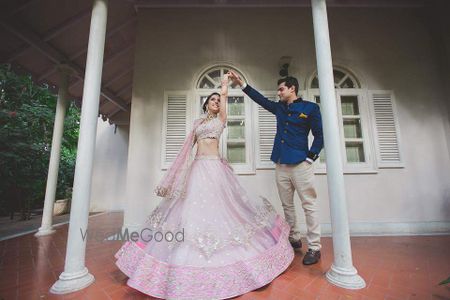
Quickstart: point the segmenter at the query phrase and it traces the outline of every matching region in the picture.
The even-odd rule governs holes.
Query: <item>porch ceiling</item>
[[[311,7],[311,0],[126,0],[132,2],[138,7],[172,7],[176,8],[185,7]],[[336,7],[419,7],[424,6],[426,0],[326,0],[327,6]]]
[[[36,83],[47,83],[56,91],[58,84],[58,73],[56,67],[60,64],[66,64],[72,71],[69,90],[70,95],[81,106],[86,57],[92,4],[92,0],[63,1],[59,0],[3,0],[1,4],[0,17],[0,63],[10,62],[16,70],[30,73]],[[288,7],[309,6],[311,0],[145,0],[110,0],[109,4],[100,105],[99,113],[113,123],[120,125],[129,124],[135,40],[136,32],[136,11],[140,8],[167,7],[178,8],[189,7],[265,7],[284,6]],[[424,0],[327,0],[328,6],[369,7],[414,6],[424,6]]]
[[[92,6],[92,0],[63,1],[53,0],[3,0],[1,6],[0,19],[0,61],[11,63],[16,70],[30,73],[37,84],[48,83],[52,89],[57,89],[59,76],[56,67],[60,64],[66,64],[72,72],[69,87],[69,93],[79,106],[82,100],[83,84]],[[120,0],[113,0],[109,2],[102,82],[99,113],[108,118],[110,123],[124,125],[129,123],[136,25],[136,11],[132,2]]]

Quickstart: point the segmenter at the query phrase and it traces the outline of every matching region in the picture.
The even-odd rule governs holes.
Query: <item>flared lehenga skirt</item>
[[[140,231],[138,240],[126,242],[116,254],[116,264],[129,278],[128,285],[144,293],[155,297],[167,299],[224,299],[240,295],[266,285],[288,268],[294,257],[294,253],[288,239],[290,227],[266,199],[251,194],[243,189],[228,163],[216,157],[199,157],[193,162],[187,179],[185,196],[175,200],[163,200],[150,215],[145,225]]]

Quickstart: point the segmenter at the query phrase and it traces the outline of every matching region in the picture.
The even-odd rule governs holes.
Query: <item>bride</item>
[[[164,198],[148,218],[138,238],[133,241],[127,241],[115,255],[119,269],[129,277],[128,285],[148,295],[168,299],[222,299],[237,296],[261,287],[269,283],[288,268],[295,255],[288,239],[289,226],[266,199],[253,195],[242,187],[228,162],[219,156],[218,144],[221,134],[226,125],[227,116],[228,74],[225,74],[222,80],[221,92],[209,95],[203,106],[205,116],[194,121],[193,128],[174,162],[156,188],[156,193]],[[192,148],[197,143],[197,153],[192,163],[189,158]]]

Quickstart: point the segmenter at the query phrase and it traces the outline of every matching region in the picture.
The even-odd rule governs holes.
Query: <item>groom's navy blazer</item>
[[[243,90],[251,99],[276,116],[277,124],[277,129],[271,159],[274,163],[289,164],[297,164],[309,158],[316,161],[323,146],[323,138],[321,116],[319,106],[314,102],[304,101],[301,97],[290,104],[280,101],[276,102],[268,99],[250,86],[248,84]],[[308,147],[308,136],[311,129],[314,139],[311,148]]]

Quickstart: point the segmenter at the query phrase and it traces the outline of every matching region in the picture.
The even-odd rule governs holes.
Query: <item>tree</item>
[[[39,86],[34,83],[30,75],[19,75],[13,72],[10,65],[2,64],[0,68],[0,175],[2,179],[0,183],[0,215],[10,214],[12,219],[14,211],[20,211],[22,219],[30,219],[31,209],[43,206],[53,128],[57,97],[50,90],[48,85]],[[61,153],[60,170],[58,179],[57,198],[69,197],[73,180],[79,126],[80,112],[72,100],[66,115]]]

